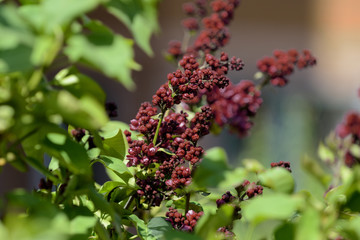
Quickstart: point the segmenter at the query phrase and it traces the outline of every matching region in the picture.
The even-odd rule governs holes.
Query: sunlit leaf
[[[302,203],[301,199],[295,198],[287,195],[279,194],[273,194],[269,195],[259,196],[252,200],[246,205],[242,209],[243,217],[248,221],[257,224],[263,221],[271,219],[281,220],[285,220],[291,217],[295,212],[301,205]]]
[[[153,55],[150,45],[150,39],[153,33],[158,30],[157,15],[157,7],[159,0],[144,0],[122,1],[110,0],[106,5],[110,13],[111,13],[123,22],[129,29],[132,33],[134,37],[137,44],[149,55]]]
[[[54,77],[54,84],[62,87],[71,93],[78,98],[80,98],[85,95],[89,95],[96,99],[101,104],[105,103],[106,96],[104,91],[98,83],[89,77],[79,72],[74,68],[67,68],[62,70]]]
[[[85,26],[92,32],[86,36],[80,35],[74,35],[69,38],[65,52],[71,61],[75,62],[83,60],[86,62],[99,69],[108,76],[119,80],[127,89],[134,89],[135,86],[131,78],[131,70],[139,70],[140,66],[133,59],[134,55],[132,45],[133,45],[132,40],[123,37],[119,35],[114,35],[108,28],[97,21],[92,21]]]
[[[88,95],[85,95],[79,98],[64,90],[60,90],[56,96],[56,111],[60,113],[64,117],[65,121],[75,126],[82,127],[88,129],[97,129],[105,125],[108,120],[108,118],[103,105],[100,104],[95,98]]]
[[[118,133],[114,136],[110,138],[107,138],[103,140],[102,153],[104,155],[112,156],[119,159],[125,160],[125,157],[127,153],[128,145],[126,138],[121,130],[122,129],[118,129]]]
[[[311,208],[309,208],[301,215],[296,231],[296,239],[303,240],[312,239],[316,240],[325,239],[325,236],[321,236],[321,234],[319,230],[320,229],[321,219],[320,212],[315,209]]]
[[[134,224],[141,239],[146,240],[156,240],[155,236],[153,236],[148,227],[143,220],[137,217],[137,216],[133,214],[128,217]]]
[[[47,134],[46,139],[44,139],[44,150],[51,156],[55,157],[60,160],[61,163],[75,173],[88,173],[89,171],[90,160],[89,159],[85,149],[80,145],[68,137],[68,135],[60,132],[51,132]]]
[[[275,167],[275,168],[270,169],[260,174],[259,173],[259,178],[261,185],[268,187],[278,192],[289,193],[291,193],[294,189],[295,182],[290,172],[283,168],[279,167]]]
[[[150,234],[151,235],[158,239],[162,239],[163,238],[165,233],[171,231],[173,231],[173,228],[169,222],[164,219],[166,218],[160,217],[154,217],[149,221],[147,225],[149,230]]]
[[[229,169],[227,162],[227,157],[225,151],[221,148],[212,148],[206,152],[206,154],[202,160],[199,168],[197,168],[194,174],[193,181],[197,186],[202,187],[216,187],[223,180],[226,173]]]
[[[230,224],[232,220],[234,209],[232,206],[228,205],[224,204],[226,205],[221,206],[215,214],[204,214],[199,220],[195,228],[195,233],[199,236],[200,236],[204,239],[214,239],[215,234],[218,228],[226,226]]]

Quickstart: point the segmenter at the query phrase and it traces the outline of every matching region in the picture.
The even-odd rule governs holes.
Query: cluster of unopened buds
[[[302,55],[296,50],[293,49],[286,52],[278,50],[274,51],[273,57],[266,57],[258,61],[257,66],[260,71],[266,74],[269,79],[272,85],[281,87],[284,86],[289,82],[286,76],[292,74],[295,68],[302,69],[316,64],[316,60],[308,50],[303,50]]]
[[[156,108],[152,107],[150,103],[143,103],[135,119],[131,121],[131,130],[140,132],[145,138],[141,140],[132,140],[130,132],[126,131],[125,134],[129,143],[129,148],[127,158],[128,161],[127,166],[138,166],[145,171],[156,168],[154,164],[158,166],[152,174],[146,174],[146,177],[140,176],[138,180],[140,189],[138,195],[148,201],[157,206],[161,203],[160,199],[163,199],[166,193],[186,186],[191,183],[191,170],[188,166],[195,166],[199,162],[204,151],[203,148],[197,145],[198,140],[203,136],[209,133],[210,125],[210,121],[213,117],[210,107],[203,107],[189,122],[187,113],[181,112],[179,113],[171,112],[166,117],[164,111],[161,120],[155,118],[157,114]],[[151,199],[155,199],[158,201],[151,201]]]
[[[170,207],[168,212],[166,214],[166,220],[170,222],[172,226],[176,229],[188,232],[192,232],[197,223],[199,219],[203,214],[203,212],[196,212],[193,210],[189,210],[184,216],[174,208]]]
[[[271,168],[277,167],[281,167],[284,168],[290,172],[293,172],[291,171],[290,162],[284,161],[278,161],[280,162],[275,162],[271,163]]]

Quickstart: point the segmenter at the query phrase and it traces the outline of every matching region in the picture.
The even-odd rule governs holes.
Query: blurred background
[[[257,159],[270,168],[270,162],[279,161],[290,161],[297,184],[297,191],[306,188],[309,177],[301,168],[300,160],[305,154],[315,157],[319,141],[323,140],[342,119],[343,114],[349,110],[360,110],[360,99],[356,98],[360,85],[360,13],[360,0],[305,0],[299,1],[277,0],[244,0],[236,10],[234,20],[230,26],[231,40],[225,49],[230,55],[242,58],[245,63],[245,70],[229,74],[231,80],[236,83],[243,79],[252,79],[256,70],[256,61],[265,56],[271,56],[274,49],[287,50],[293,48],[298,50],[309,49],[318,60],[318,64],[313,68],[297,71],[291,76],[289,84],[284,88],[267,87],[262,91],[264,102],[255,119],[250,136],[242,139],[225,131],[218,136],[211,136],[201,143],[206,149],[215,146],[223,146],[228,153],[230,164],[235,166],[241,164],[241,159],[248,158]],[[160,31],[158,35],[152,38],[152,46],[155,56],[149,57],[137,47],[135,60],[142,65],[142,71],[133,72],[133,78],[137,86],[136,92],[129,92],[118,83],[95,73],[87,71],[93,78],[97,79],[107,93],[109,101],[118,104],[118,120],[128,123],[136,114],[141,103],[145,101],[150,101],[153,94],[166,80],[167,73],[175,71],[176,67],[165,60],[164,55],[170,40],[182,40],[184,31],[180,23],[185,16],[182,11],[183,0],[163,0],[159,5],[159,17]],[[7,166],[0,175],[0,194],[17,187],[37,188],[41,176],[33,171],[15,178],[8,178],[17,174],[11,167]],[[115,31],[120,32],[126,36],[130,36],[125,27],[109,15],[105,15],[101,8],[91,14],[109,24]],[[106,177],[101,169],[96,171],[95,177],[100,182],[106,181]]]

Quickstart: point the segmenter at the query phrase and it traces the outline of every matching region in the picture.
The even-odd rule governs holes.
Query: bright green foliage
[[[150,45],[150,40],[152,33],[158,30],[156,19],[157,13],[156,6],[159,0],[126,0],[120,1],[114,0],[110,0],[106,5],[111,13],[125,24],[129,29],[132,33],[137,44],[149,55],[153,55]]]

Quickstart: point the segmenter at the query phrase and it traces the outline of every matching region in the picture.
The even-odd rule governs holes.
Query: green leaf
[[[89,77],[81,73],[75,68],[66,68],[57,73],[54,79],[54,84],[62,87],[69,92],[78,98],[80,98],[85,95],[89,95],[95,99],[101,104],[105,103],[106,96],[104,91],[98,83]]]
[[[360,146],[356,144],[352,144],[350,147],[349,152],[350,150],[351,154],[357,158],[360,158]]]
[[[294,184],[295,186],[294,180],[290,172],[283,168],[279,167],[275,167],[268,170],[267,170],[259,175],[260,184],[264,186],[268,187],[278,192],[288,193],[292,193],[294,189]]]
[[[154,236],[157,239],[161,239],[163,238],[165,233],[171,231],[173,231],[173,228],[169,222],[164,219],[166,218],[160,217],[154,217],[149,221],[147,225],[149,230],[150,235]]]
[[[57,30],[58,32],[60,29],[60,27],[68,25],[73,19],[84,14],[97,7],[103,0],[79,0],[75,1],[69,0],[64,0],[60,1],[56,0],[47,0],[45,1],[41,1],[41,4],[37,5],[26,5],[21,7],[21,13],[25,20],[29,23],[39,31],[41,32],[52,33]]]
[[[353,212],[360,212],[360,207],[359,203],[360,199],[360,193],[357,189],[357,191],[355,191],[349,196],[348,197],[346,204],[344,206],[345,209],[349,209]]]
[[[98,158],[101,152],[102,151],[98,148],[92,148],[88,150],[87,149],[87,153],[90,160],[93,160]]]
[[[46,135],[46,139],[44,141],[44,150],[51,156],[55,157],[60,161],[62,165],[66,166],[71,171],[75,173],[90,173],[90,161],[87,154],[85,149],[80,145],[76,142],[71,139],[65,132],[50,132]]]
[[[107,122],[100,130],[100,136],[104,138],[110,138],[116,136],[120,129],[123,133],[126,130],[130,130],[130,129],[129,125],[125,123],[120,121],[115,121],[114,120]]]
[[[58,212],[58,210],[55,206],[38,194],[36,193],[29,193],[27,192],[23,189],[18,189],[14,191],[7,194],[6,197],[7,200],[11,206],[15,206],[20,207],[27,211],[27,212],[33,216],[39,216],[43,217],[50,218],[54,217]]]
[[[208,213],[203,215],[199,220],[195,228],[195,233],[203,239],[216,239],[214,237],[218,228],[223,227],[229,225],[232,221],[233,213],[234,211],[234,207],[226,204],[222,206],[217,211],[215,214],[210,214]]]
[[[338,220],[338,225],[339,229],[341,226],[343,234],[341,234],[344,238],[345,239],[360,239],[360,227],[359,229],[360,223],[360,217],[358,216],[354,216],[353,218],[345,220]]]
[[[311,208],[307,208],[302,214],[297,225],[296,234],[296,239],[301,240],[306,240],[310,239],[315,240],[325,239],[326,237],[325,236],[321,236],[321,219],[320,212],[315,209]]]
[[[193,234],[180,231],[172,230],[174,231],[169,231],[164,234],[165,238],[163,239],[170,240],[185,240],[183,239],[190,240],[204,240],[204,239],[198,236]]]
[[[43,240],[47,239],[56,240],[69,240],[70,235],[69,232],[69,221],[64,213],[59,213],[52,218],[36,217],[32,216],[26,217],[19,215],[12,214],[8,214],[5,220],[6,232],[8,237],[0,239],[14,239],[21,240],[30,239]],[[0,228],[0,237],[2,237],[1,232]]]
[[[118,234],[122,234],[123,231],[121,223],[121,218],[116,212],[110,203],[106,201],[104,197],[96,191],[94,187],[90,186],[87,189],[89,198],[91,199],[95,207],[105,213],[108,213],[111,217],[113,225]]]
[[[57,112],[61,114],[66,121],[72,125],[89,129],[97,129],[105,125],[108,120],[108,117],[106,113],[103,105],[98,102],[95,98],[88,95],[85,95],[79,98],[64,90],[62,90],[57,93],[56,98],[56,102]],[[53,103],[51,100],[49,104]]]
[[[318,150],[318,155],[321,160],[327,162],[333,163],[335,160],[335,156],[333,152],[333,151],[322,143],[320,143]]]
[[[119,159],[124,160],[127,153],[128,148],[128,144],[126,138],[121,130],[122,129],[118,129],[118,133],[114,136],[113,137],[104,139],[103,142],[102,150],[101,154],[106,155],[108,155]]]
[[[281,225],[282,221],[276,220],[268,220],[261,223],[255,226],[250,224],[249,223],[242,220],[235,220],[234,223],[233,231],[239,240],[246,239],[256,240],[271,239],[274,234],[276,228],[280,225]]]
[[[1,38],[0,45],[0,73],[14,72],[19,71],[26,71],[31,69],[32,65],[30,59],[32,52],[32,47],[34,43],[34,37],[26,22],[23,20],[18,11],[18,8],[10,5],[2,5],[0,8],[0,34]]]
[[[88,239],[88,237],[91,233],[92,228],[94,227],[97,221],[97,218],[93,216],[83,216],[79,215],[72,219],[70,223],[70,228],[69,230],[71,234],[85,234],[87,235],[85,239]]]
[[[108,232],[100,222],[98,221],[95,226],[94,230],[99,237],[99,239],[104,240],[111,240],[111,239]]]
[[[0,51],[0,73],[12,72],[21,71],[25,71],[30,69],[32,65],[30,61],[31,49],[31,48],[25,45],[18,45],[17,47],[12,49],[8,49]]]
[[[150,44],[150,39],[152,34],[158,30],[157,15],[157,10],[158,0],[143,0],[121,1],[111,0],[106,4],[108,11],[124,23],[129,29],[132,33],[134,37],[136,42],[148,55],[152,56],[153,54]]]
[[[295,239],[295,225],[291,223],[285,223],[276,229],[274,234],[275,240],[282,240]]]
[[[243,215],[244,219],[254,224],[257,224],[261,222],[269,219],[280,220],[285,220],[291,217],[295,212],[302,204],[301,199],[295,197],[291,197],[283,194],[273,194],[269,195],[259,196],[252,200],[250,200],[247,205],[243,205],[242,210]]]
[[[99,190],[99,194],[100,193],[106,194],[112,191],[116,188],[122,186],[127,186],[125,185],[121,182],[113,181],[108,181],[104,183]]]
[[[42,35],[37,37],[35,42],[33,51],[31,55],[31,61],[34,66],[46,66],[50,65],[58,53],[58,52],[62,46],[62,42],[57,40],[56,37],[48,35]]]
[[[15,111],[11,106],[7,105],[1,105],[0,108],[0,133],[4,132],[6,130],[11,127],[14,123],[14,119],[13,118],[15,114]]]
[[[331,179],[331,176],[325,172],[318,162],[315,160],[307,156],[304,156],[302,159],[301,163],[303,168],[307,171],[320,182],[323,186],[327,188]]]
[[[105,167],[114,172],[124,183],[128,183],[129,181],[133,176],[127,167],[121,159],[120,161],[120,159],[108,156],[104,156],[102,155],[98,161],[102,163]]]
[[[127,185],[122,182],[112,181],[108,181],[104,183],[99,190],[99,193],[104,194],[104,197],[109,201],[119,202],[125,199],[131,195],[132,193],[133,195],[133,189],[128,187]]]
[[[228,189],[232,187],[236,187],[243,183],[244,180],[249,178],[252,174],[247,171],[246,169],[238,167],[230,171],[226,171],[224,175],[224,177],[220,183],[219,181],[218,187],[222,189]]]
[[[193,181],[197,186],[202,187],[217,187],[219,183],[223,180],[226,173],[229,169],[227,162],[227,158],[226,153],[222,148],[216,147],[206,151],[206,154],[200,164],[200,167],[196,169],[194,174]]]
[[[53,183],[57,183],[58,181],[58,179],[45,167],[43,163],[38,161],[38,159],[35,159],[31,157],[25,157],[25,161],[31,166],[35,169],[39,171],[40,173],[44,174],[44,176],[51,180]]]
[[[131,70],[139,70],[140,66],[133,60],[134,54],[132,46],[133,45],[132,40],[123,37],[119,35],[114,35],[108,28],[97,21],[91,21],[86,26],[91,32],[88,36],[78,35],[74,35],[69,38],[65,49],[65,53],[73,62],[84,61],[100,70],[109,77],[117,78],[127,89],[132,90],[135,86],[131,78]]]
[[[265,169],[263,165],[258,161],[254,159],[244,159],[242,162],[246,170],[257,173],[260,172],[264,171]]]
[[[156,240],[155,236],[152,235],[148,227],[143,220],[137,217],[137,216],[133,214],[129,216],[128,215],[129,220],[134,224],[141,239],[146,240]]]
[[[173,206],[177,209],[185,209],[186,207],[186,200],[184,195],[183,197],[176,199],[171,200],[167,202],[166,207],[170,207]],[[200,203],[192,201],[193,202],[189,202],[189,210],[194,210],[196,212],[204,211]]]

